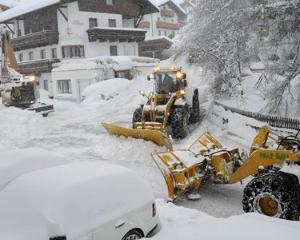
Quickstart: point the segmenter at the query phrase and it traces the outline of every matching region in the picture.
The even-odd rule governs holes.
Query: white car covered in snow
[[[148,235],[154,230],[158,223],[158,217],[152,191],[146,182],[137,176],[134,172],[123,167],[97,162],[84,162],[72,163],[61,160],[57,161],[55,154],[51,165],[51,154],[48,153],[44,167],[36,163],[45,159],[33,160],[27,158],[27,163],[32,165],[33,171],[29,171],[30,167],[24,170],[25,163],[20,160],[20,151],[18,151],[18,161],[14,163],[15,170],[19,167],[21,171],[11,171],[13,177],[6,176],[0,191],[0,239],[28,240],[124,240],[139,239]],[[33,154],[35,158],[45,156],[44,151],[37,154]],[[0,169],[9,169],[7,164],[0,164]],[[27,150],[23,157],[29,157]],[[4,159],[1,153],[0,159]]]

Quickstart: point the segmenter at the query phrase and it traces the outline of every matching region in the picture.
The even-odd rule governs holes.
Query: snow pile
[[[122,92],[127,89],[131,87],[132,83],[132,82],[127,79],[117,78],[116,79],[112,79],[104,81],[99,82],[91,85],[84,90],[83,95],[84,100],[83,104],[90,104],[100,101],[98,100],[103,100],[107,101],[117,96]]]
[[[37,240],[48,240],[49,236],[58,235],[66,235],[71,239],[76,239],[102,225],[110,222],[134,210],[143,207],[146,203],[150,205],[153,200],[153,196],[150,189],[145,181],[137,177],[135,173],[125,168],[108,164],[81,162],[36,171],[19,177],[0,192],[0,239],[7,239],[22,240],[26,239]]]
[[[163,201],[159,200],[157,204],[161,222],[160,230],[157,235],[152,238],[154,240],[169,240],[173,239],[202,240],[218,240],[223,239],[242,240],[264,239],[281,240],[285,239],[294,240],[298,240],[300,234],[299,223],[266,217],[261,215],[253,214],[247,214],[231,217],[226,219],[218,218],[214,218],[198,211],[175,206],[170,203],[164,203]]]

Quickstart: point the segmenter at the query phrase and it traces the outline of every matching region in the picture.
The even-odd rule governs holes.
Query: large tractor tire
[[[193,97],[193,99],[190,115],[190,120],[189,118],[190,123],[196,123],[200,121],[200,108],[199,97],[199,93],[198,89],[195,89]]]
[[[176,139],[181,139],[186,137],[188,133],[188,127],[189,119],[188,112],[186,108],[187,107],[176,107],[173,112],[171,116],[171,121],[172,137]]]
[[[139,122],[141,122],[142,121],[143,109],[140,107],[138,108],[134,111],[133,116],[132,123]]]
[[[246,186],[244,190],[243,203],[243,208],[245,212],[255,212],[266,215],[271,217],[275,217],[289,220],[293,220],[298,221],[300,216],[300,210],[299,206],[300,202],[300,189],[299,182],[298,178],[294,175],[282,172],[269,172],[261,175],[255,178]]]

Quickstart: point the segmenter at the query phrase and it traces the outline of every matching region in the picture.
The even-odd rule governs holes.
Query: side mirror
[[[187,76],[186,73],[183,73],[182,79],[186,79]]]
[[[184,87],[187,87],[188,85],[188,83],[186,79],[182,81],[184,82],[183,83]]]

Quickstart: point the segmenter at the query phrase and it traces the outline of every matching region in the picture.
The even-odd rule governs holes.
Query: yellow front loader
[[[146,102],[138,107],[133,114],[132,124],[132,128],[128,128],[108,123],[102,123],[103,126],[110,134],[115,135],[128,137],[139,138],[151,141],[161,146],[165,146],[170,150],[172,150],[172,143],[168,136],[170,135],[175,139],[187,137],[188,131],[188,124],[200,122],[200,111],[198,89],[194,89],[194,92],[192,98],[188,98],[186,74],[180,69],[173,68],[165,69],[156,68],[153,73],[148,76],[148,80],[153,80],[155,92],[148,95],[141,91],[140,94],[146,98]]]
[[[283,167],[287,169],[295,167],[287,165],[300,164],[300,141],[297,136],[286,136],[284,137],[276,135],[268,125],[261,128],[254,140],[251,147],[249,156],[247,156],[237,148],[229,149],[223,147],[220,142],[207,132],[205,133],[187,149],[177,150],[152,154],[153,159],[165,178],[168,190],[168,197],[169,201],[173,201],[185,195],[194,199],[198,194],[200,187],[206,180],[211,179],[218,183],[225,184],[233,184],[241,181],[250,176],[254,176],[254,179],[245,187],[243,201],[243,207],[246,212],[258,212],[269,216],[278,217],[294,220],[299,220],[300,212],[300,188],[298,178],[293,174],[282,171]],[[269,141],[276,138],[276,141]]]

